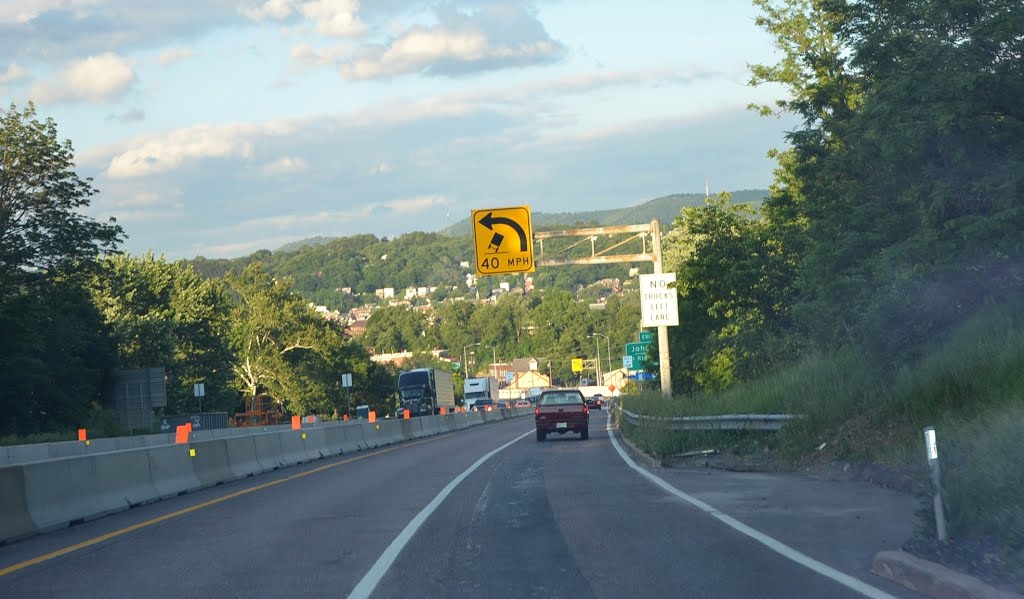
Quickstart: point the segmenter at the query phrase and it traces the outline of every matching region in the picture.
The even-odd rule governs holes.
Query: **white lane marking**
[[[896,599],[895,597],[854,577],[850,576],[814,559],[755,529],[725,514],[708,504],[679,490],[661,478],[638,465],[621,447],[609,428],[608,435],[615,449],[627,465],[660,488],[697,508],[739,532],[755,540],[779,554],[867,597],[874,599]]]
[[[535,433],[534,428],[484,455],[473,464],[444,487],[433,500],[429,503],[413,518],[385,550],[348,596],[349,599],[364,599],[369,597],[401,552],[428,517],[433,513],[458,485],[481,465],[493,456],[522,439]]]

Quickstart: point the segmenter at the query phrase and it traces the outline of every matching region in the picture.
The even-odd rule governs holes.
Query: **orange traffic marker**
[[[189,436],[189,428],[185,425],[180,425],[176,427],[175,444],[187,444]]]
[[[87,430],[83,428],[79,428],[81,429],[78,429],[78,440],[81,441],[86,441],[87,439]]]
[[[440,415],[444,416],[445,415],[447,414],[447,408],[445,407],[441,407],[440,410]]]
[[[374,411],[369,411],[368,416],[368,421],[372,423],[376,422],[376,412]]]
[[[409,409],[404,409],[403,414],[403,419],[407,419],[406,420],[410,419],[411,415],[411,413]]]
[[[190,433],[193,431],[193,427],[192,422],[187,422],[184,426],[186,427],[189,433]]]
[[[291,427],[293,430],[297,430],[301,429],[301,416],[292,416],[291,423]]]
[[[344,414],[343,417],[343,421],[347,421],[346,422],[349,420],[349,416],[348,414]]]
[[[308,417],[307,415],[307,423],[308,423],[312,424],[314,421],[314,417],[313,415],[309,415]]]

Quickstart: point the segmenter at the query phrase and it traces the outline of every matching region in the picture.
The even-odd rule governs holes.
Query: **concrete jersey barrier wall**
[[[61,443],[27,452],[19,450],[18,456],[38,458],[21,464],[0,465],[0,544],[56,529],[141,505],[294,464],[401,442],[528,414],[505,410],[488,413],[473,413],[423,417],[407,420],[383,419],[375,423],[362,422],[330,424],[295,430],[285,427],[253,434],[193,435],[189,444],[157,443],[163,435],[139,436],[130,441],[107,440],[103,443],[93,442],[88,446],[80,442]],[[65,457],[49,458],[54,454],[71,453]],[[103,452],[96,451],[97,446],[112,448]]]

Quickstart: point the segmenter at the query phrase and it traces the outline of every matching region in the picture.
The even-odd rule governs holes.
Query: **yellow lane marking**
[[[95,537],[79,543],[0,569],[0,578],[18,571],[97,544],[122,535],[144,528],[254,492],[342,465],[365,459],[400,449],[439,440],[451,435],[451,433],[417,441],[403,443],[397,446],[360,455],[303,472],[248,488],[170,513]]]

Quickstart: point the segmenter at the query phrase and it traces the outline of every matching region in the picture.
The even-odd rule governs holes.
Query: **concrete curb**
[[[997,589],[971,576],[950,569],[936,563],[921,559],[901,551],[881,551],[875,557],[872,570],[875,574],[899,583],[906,587],[937,599],[1024,599],[1023,595]]]

